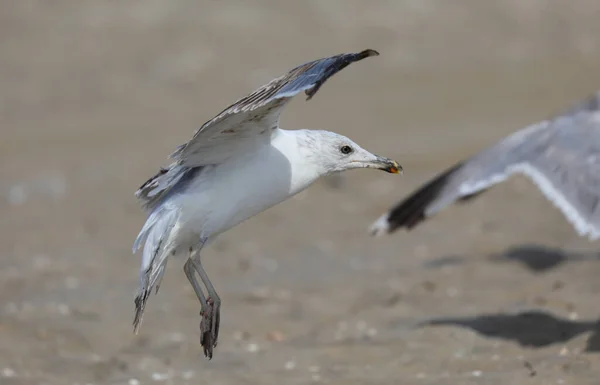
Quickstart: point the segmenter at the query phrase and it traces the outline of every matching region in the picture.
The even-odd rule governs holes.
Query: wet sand
[[[412,232],[373,240],[366,229],[384,210],[442,169],[519,128],[559,112],[599,88],[598,2],[581,0],[568,2],[515,2],[369,1],[245,2],[145,1],[96,2],[23,0],[2,4],[0,15],[0,135],[0,369],[0,384],[397,384],[595,384],[600,374],[598,308],[600,264],[597,245],[579,238],[557,210],[524,178],[514,178],[467,206],[451,208]],[[182,270],[182,260],[171,261],[159,295],[151,297],[139,336],[132,335],[133,297],[137,287],[140,256],[131,255],[131,245],[145,218],[132,194],[199,125],[234,100],[297,64],[326,55],[375,48],[382,56],[352,66],[329,81],[311,102],[294,101],[283,117],[284,128],[327,128],[347,135],[374,152],[397,159],[406,169],[402,177],[371,171],[350,171],[336,185],[325,181],[221,236],[203,255],[205,266],[223,300],[220,343],[211,362],[204,359],[199,345],[198,304]]]

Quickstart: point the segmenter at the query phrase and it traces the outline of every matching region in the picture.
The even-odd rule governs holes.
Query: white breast
[[[187,228],[194,233],[206,238],[210,238],[235,226],[245,220],[279,203],[301,191],[318,179],[319,173],[304,162],[297,150],[294,132],[283,131],[274,136],[272,141],[259,150],[233,158],[226,163],[204,170],[176,200],[176,204],[180,205],[182,214],[182,229]]]

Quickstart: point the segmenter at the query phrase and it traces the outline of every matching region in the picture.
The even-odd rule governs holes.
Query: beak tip
[[[390,173],[403,175],[403,167],[396,162],[394,160],[392,168],[391,166],[390,169]]]

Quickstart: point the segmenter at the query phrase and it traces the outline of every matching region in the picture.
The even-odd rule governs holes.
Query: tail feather
[[[135,305],[135,314],[133,324],[136,335],[140,326],[147,301],[152,290],[155,286],[157,292],[164,273],[167,260],[172,251],[171,235],[179,217],[179,210],[171,208],[159,207],[150,215],[135,242],[133,248],[134,254],[144,242],[144,246],[140,278],[140,287],[134,301]]]
[[[145,290],[140,292],[136,296],[134,300],[136,310],[135,311],[134,319],[133,323],[134,329],[134,333],[138,335],[139,328],[141,325],[143,314],[148,297],[151,291]]]

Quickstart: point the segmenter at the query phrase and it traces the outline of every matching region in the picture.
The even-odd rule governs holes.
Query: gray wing
[[[381,217],[370,227],[373,234],[389,233],[403,227],[410,229],[454,202],[469,200],[516,173],[521,173],[531,178],[545,196],[558,207],[580,235],[595,239],[600,237],[600,210],[598,206],[600,199],[600,116],[597,94],[574,107],[562,116],[530,126],[509,136],[500,142],[475,156],[450,168],[420,188]]]
[[[291,70],[283,76],[277,78],[262,86],[247,96],[237,101],[201,127],[197,131],[189,142],[179,147],[171,156],[180,164],[193,167],[198,166],[221,163],[231,156],[240,152],[254,149],[251,145],[257,141],[270,139],[270,135],[278,126],[280,115],[285,105],[296,95],[304,91],[307,96],[307,100],[311,99],[325,82],[332,76],[352,63],[368,57],[379,55],[376,51],[368,49],[358,53],[346,53],[305,63]]]
[[[345,53],[309,62],[294,68],[284,75],[277,78],[229,106],[215,117],[202,125],[187,143],[178,147],[171,157],[175,162],[168,167],[161,170],[147,181],[137,190],[136,195],[143,203],[144,208],[151,210],[157,206],[176,185],[183,183],[198,172],[202,167],[222,163],[235,154],[256,149],[255,144],[269,141],[272,131],[278,127],[280,114],[286,104],[296,95],[304,91],[307,96],[307,100],[311,99],[325,82],[332,76],[352,63],[371,56],[379,55],[376,51],[368,49],[358,53]]]

